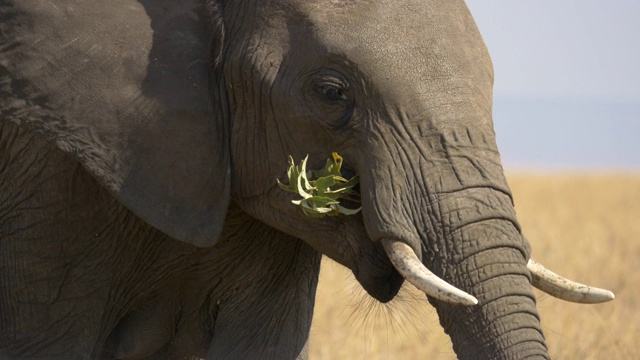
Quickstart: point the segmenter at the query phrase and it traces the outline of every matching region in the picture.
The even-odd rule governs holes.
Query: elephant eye
[[[335,71],[322,71],[313,75],[305,85],[303,93],[307,101],[307,108],[314,117],[333,128],[344,125],[349,120],[355,106],[354,95],[345,76]]]
[[[348,100],[348,99],[342,87],[337,85],[331,84],[321,84],[317,90],[326,100],[333,101],[344,101]]]

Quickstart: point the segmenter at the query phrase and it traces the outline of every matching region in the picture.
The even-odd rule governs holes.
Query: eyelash
[[[327,84],[323,85],[320,85],[320,90],[319,88],[320,93],[324,96],[329,100],[335,101],[342,100],[347,100],[347,96],[346,96],[342,87],[331,84]]]

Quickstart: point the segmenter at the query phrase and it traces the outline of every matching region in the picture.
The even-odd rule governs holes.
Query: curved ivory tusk
[[[553,296],[566,301],[589,304],[609,301],[614,299],[615,295],[610,291],[574,282],[559,275],[553,272],[531,258],[526,266],[532,275],[532,285],[541,290]]]
[[[406,244],[396,240],[383,239],[382,244],[390,260],[399,273],[408,281],[429,296],[446,302],[464,305],[474,305],[478,304],[478,300],[469,294],[453,286],[435,275],[422,264],[412,249]]]

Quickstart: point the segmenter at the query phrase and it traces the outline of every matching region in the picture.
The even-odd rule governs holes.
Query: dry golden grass
[[[586,305],[567,303],[537,291],[538,305],[551,354],[554,359],[639,359],[636,349],[640,336],[640,300],[637,296],[640,282],[640,175],[515,175],[509,177],[520,222],[532,246],[534,257],[552,269],[570,278],[614,291],[617,299],[606,304]],[[348,272],[335,263],[325,259],[323,263],[310,344],[310,359],[456,359],[449,340],[440,327],[435,312],[422,297],[405,285],[398,299],[384,306],[371,300]]]

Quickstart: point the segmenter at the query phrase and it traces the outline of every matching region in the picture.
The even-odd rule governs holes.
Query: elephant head
[[[522,235],[515,214],[511,194],[503,174],[491,119],[493,73],[488,53],[470,15],[462,2],[379,2],[374,5],[362,3],[294,2],[267,3],[257,8],[252,23],[228,23],[230,33],[250,38],[244,42],[229,36],[229,49],[225,58],[232,120],[231,139],[239,140],[246,134],[264,134],[260,142],[255,135],[231,143],[233,164],[261,164],[260,176],[281,177],[287,153],[300,157],[309,154],[319,168],[327,154],[335,150],[344,155],[348,166],[361,178],[362,217],[314,219],[305,217],[273,183],[265,182],[242,166],[233,170],[234,199],[250,214],[303,240],[354,271],[355,276],[371,295],[384,302],[394,295],[398,285],[395,272],[381,273],[387,267],[383,249],[402,277],[425,291],[438,311],[445,330],[451,335],[456,352],[462,357],[493,358],[500,354],[507,358],[546,353],[531,287],[532,275],[534,284],[547,284],[542,270],[530,263],[530,246]],[[610,293],[595,291],[591,301],[610,299]],[[558,295],[548,286],[540,286]],[[565,295],[580,298],[586,295]]]
[[[305,242],[348,268],[371,296],[385,303],[393,298],[405,279],[426,293],[461,359],[548,357],[531,283],[559,297],[575,301],[594,302],[612,299],[612,293],[565,281],[530,259],[531,251],[517,221],[511,193],[504,176],[492,123],[492,65],[483,41],[463,1],[218,1],[126,0],[47,3],[25,0],[4,2],[5,29],[20,46],[3,47],[11,60],[0,63],[13,82],[11,93],[2,97],[3,117],[49,137],[61,149],[73,154],[96,179],[141,219],[178,240],[201,247],[214,246],[221,238],[230,201],[256,220]],[[277,186],[276,179],[284,180],[288,154],[297,159],[309,155],[309,168],[320,168],[329,153],[336,151],[344,157],[346,171],[360,176],[361,214],[311,219],[291,203],[292,197]]]

